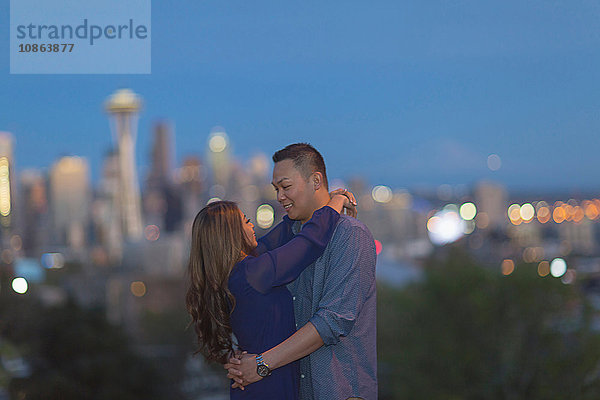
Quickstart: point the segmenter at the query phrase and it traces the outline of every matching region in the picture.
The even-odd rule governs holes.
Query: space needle
[[[141,239],[143,230],[142,225],[140,198],[140,192],[136,170],[135,155],[135,145],[137,133],[137,127],[138,113],[141,108],[141,98],[129,89],[121,89],[110,95],[105,104],[105,111],[111,115],[111,129],[117,144],[119,171],[119,197],[118,201],[122,232],[125,238],[134,241]]]

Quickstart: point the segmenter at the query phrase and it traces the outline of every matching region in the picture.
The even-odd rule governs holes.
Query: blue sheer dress
[[[248,256],[234,266],[230,275],[228,286],[237,301],[231,317],[231,326],[241,349],[256,354],[261,353],[284,341],[296,331],[292,297],[285,285],[296,279],[302,271],[322,255],[334,231],[340,215],[330,207],[326,206],[314,212],[311,219],[304,224],[301,231],[294,236],[291,229],[293,221],[286,217],[281,223],[259,241],[255,256]],[[272,371],[272,375],[246,387],[244,391],[237,389],[230,389],[230,399],[259,399],[298,400],[299,370],[298,361]]]

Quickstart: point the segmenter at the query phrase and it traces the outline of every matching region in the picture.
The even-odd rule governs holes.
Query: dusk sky
[[[259,151],[269,154],[291,142],[308,141],[323,152],[331,178],[364,177],[369,183],[411,188],[419,185],[470,184],[484,178],[499,181],[514,189],[600,191],[599,143],[600,131],[600,3],[596,1],[482,1],[478,0],[412,1],[195,1],[181,2],[153,1],[152,6],[152,74],[144,75],[9,75],[9,0],[0,0],[0,131],[9,131],[16,137],[15,158],[17,172],[29,167],[49,167],[61,155],[78,155],[88,158],[94,180],[99,176],[103,156],[112,144],[108,119],[101,106],[108,96],[120,88],[130,88],[144,99],[137,140],[137,160],[142,170],[148,163],[154,122],[161,118],[171,121],[175,129],[176,165],[187,155],[205,155],[208,134],[214,126],[223,125],[232,142],[234,155],[243,161]],[[492,153],[499,155],[503,164],[497,172],[489,170],[486,159]]]

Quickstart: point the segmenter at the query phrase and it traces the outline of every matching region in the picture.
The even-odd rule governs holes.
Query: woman
[[[285,285],[297,278],[304,269],[322,255],[334,231],[342,208],[352,206],[349,198],[341,194],[334,194],[327,206],[314,212],[313,216],[293,239],[281,247],[267,252],[265,246],[259,246],[250,220],[244,216],[235,203],[224,201],[211,203],[201,210],[194,220],[189,268],[190,285],[186,297],[186,302],[199,342],[199,350],[208,360],[225,363],[235,349],[231,333],[235,334],[239,350],[259,354],[282,342],[294,333],[295,325],[291,295]],[[275,398],[283,400],[298,400],[298,363],[292,363],[273,371],[269,377],[245,388],[245,390],[231,389],[231,399],[256,399]],[[286,229],[285,224],[281,224],[266,236],[278,235],[277,229]]]

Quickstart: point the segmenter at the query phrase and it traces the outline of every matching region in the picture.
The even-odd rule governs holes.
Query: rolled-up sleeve
[[[325,345],[333,345],[339,342],[340,338],[348,335],[367,298],[372,295],[375,282],[375,273],[376,255],[374,241],[369,231],[357,226],[352,226],[348,229],[341,229],[339,237],[333,236],[335,241],[329,262],[327,274],[318,308],[309,321],[315,326]]]

